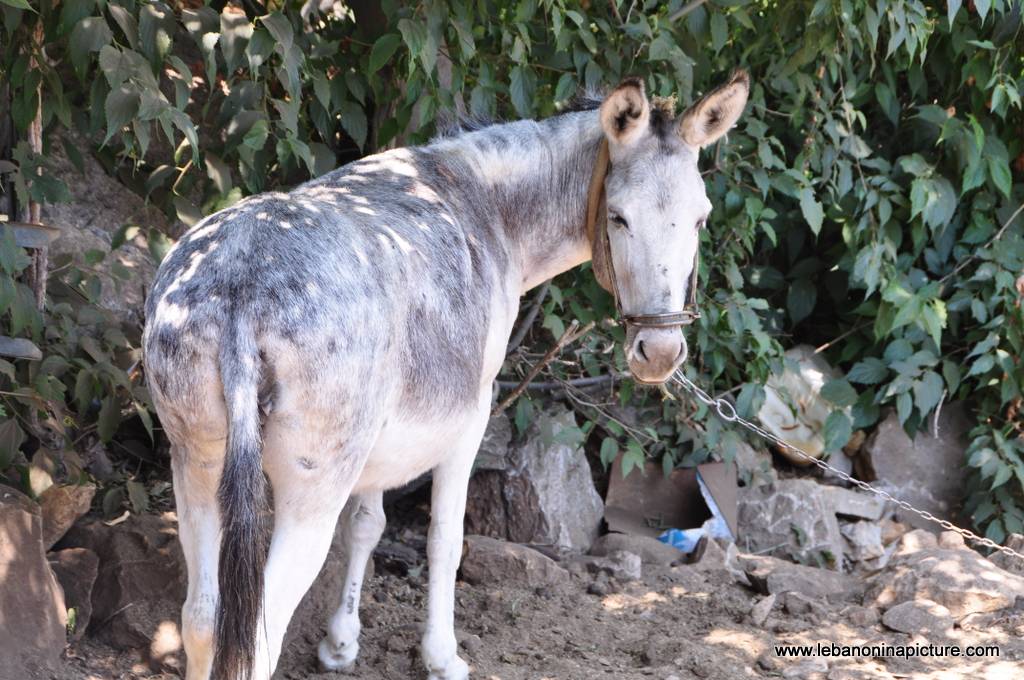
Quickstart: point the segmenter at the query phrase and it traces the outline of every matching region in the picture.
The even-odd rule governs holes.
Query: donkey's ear
[[[749,77],[745,70],[736,70],[728,82],[712,91],[695,103],[682,115],[679,125],[679,133],[684,142],[692,147],[701,148],[709,145],[716,141],[732,128],[744,110],[749,92]]]
[[[602,127],[609,141],[615,145],[627,145],[636,141],[649,126],[650,107],[641,78],[632,77],[625,80],[608,95],[599,110]]]

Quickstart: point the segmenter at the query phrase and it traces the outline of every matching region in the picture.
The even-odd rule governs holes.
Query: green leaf
[[[622,477],[626,478],[634,468],[642,470],[646,461],[646,456],[642,447],[634,440],[630,440],[627,444],[626,450],[623,454],[621,463]]]
[[[817,298],[817,288],[807,279],[798,279],[791,284],[787,295],[787,308],[793,325],[797,324],[809,315],[814,309]]]
[[[810,188],[805,188],[800,191],[799,196],[800,207],[804,218],[814,234],[818,235],[822,228],[824,213],[821,203],[816,200],[813,190]]]
[[[914,382],[913,389],[915,404],[923,417],[934,409],[941,399],[944,391],[944,382],[941,376],[937,373],[933,371],[926,371],[920,378]]]
[[[107,125],[107,132],[103,143],[109,141],[112,136],[118,133],[135,117],[139,110],[140,98],[138,92],[123,85],[110,91],[106,98],[104,107]]]
[[[909,392],[905,392],[897,396],[897,414],[901,425],[904,425],[912,412],[913,404],[913,400]]]
[[[149,495],[144,485],[139,482],[132,480],[128,480],[125,485],[133,511],[138,515],[149,511]]]
[[[89,64],[87,57],[89,53],[98,51],[111,42],[113,35],[106,22],[102,17],[89,17],[78,22],[73,31],[69,40],[68,50],[71,57],[71,63],[77,73],[82,76]]]
[[[420,57],[427,42],[427,28],[425,24],[417,21],[415,22],[406,18],[402,18],[398,23],[398,28],[401,34],[403,40],[409,50],[411,56],[415,59]]]
[[[619,453],[619,443],[613,438],[607,437],[603,439],[600,449],[600,459],[605,468],[611,465],[617,457]]]
[[[724,47],[728,39],[728,28],[726,19],[723,13],[719,11],[712,12],[710,24],[712,43],[712,48],[717,54]]]
[[[365,146],[368,130],[368,125],[365,113],[360,105],[353,101],[346,101],[341,104],[340,111],[340,120],[343,127],[358,145],[361,149]]]
[[[1009,198],[1011,194],[1012,186],[1012,177],[1008,163],[993,157],[988,157],[988,167],[990,176],[997,189],[1005,196]]]
[[[850,370],[847,375],[847,379],[860,384],[873,385],[881,383],[888,375],[889,370],[885,362],[875,357],[869,357],[855,364]]]
[[[826,383],[822,388],[820,393],[822,397],[829,401],[836,406],[841,408],[852,406],[857,400],[858,396],[856,390],[844,379],[833,379]]]
[[[536,84],[536,76],[529,67],[518,65],[511,69],[509,90],[512,103],[518,115],[524,118],[530,118],[533,113],[533,96]]]
[[[381,69],[392,57],[399,46],[403,42],[401,36],[393,33],[389,33],[382,36],[376,40],[370,52],[367,71],[367,75],[372,75]]]
[[[962,0],[948,0],[947,9],[948,20],[951,26],[952,25],[957,13],[962,5]]]
[[[107,396],[102,400],[100,412],[97,421],[97,432],[101,440],[106,444],[111,441],[119,426],[121,421],[120,405],[116,397],[112,396]]]
[[[30,11],[35,12],[36,10],[32,8],[30,4],[25,0],[0,0],[0,3],[4,4],[17,9],[29,10]]]
[[[262,23],[270,33],[282,53],[286,53],[292,46],[294,38],[294,32],[291,24],[287,17],[279,12],[274,12],[261,18]]]
[[[824,426],[824,439],[826,452],[835,452],[841,450],[843,446],[847,443],[852,435],[852,423],[848,415],[842,411],[837,410],[831,412],[826,419]]]
[[[0,423],[0,470],[5,470],[10,466],[17,456],[20,450],[20,446],[26,441],[27,437],[15,419],[12,418]]]

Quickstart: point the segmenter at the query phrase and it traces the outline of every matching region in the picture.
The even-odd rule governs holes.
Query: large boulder
[[[53,677],[59,667],[65,644],[66,611],[63,594],[45,557],[41,514],[37,504],[17,490],[0,485],[0,632],[0,678],[36,678]]]
[[[844,541],[829,494],[830,488],[808,479],[788,479],[754,488],[748,487],[740,489],[738,518],[739,544],[746,552],[764,554],[808,564],[841,567],[844,554]]]
[[[741,555],[736,559],[755,590],[765,594],[778,594],[788,592],[796,592],[815,599],[838,598],[849,598],[857,595],[863,590],[856,580],[851,576],[834,571],[806,566],[767,556]]]
[[[173,236],[181,230],[179,225],[172,225],[163,213],[109,174],[88,151],[90,144],[73,134],[65,131],[59,143],[54,143],[47,157],[49,172],[66,183],[71,196],[68,202],[42,204],[41,222],[61,229],[61,235],[50,247],[51,262],[63,256],[79,256],[91,250],[109,252],[114,234],[125,225],[136,225],[142,228],[142,235],[149,227]],[[103,284],[101,303],[125,319],[141,322],[145,293],[150,288],[156,267],[148,251],[145,237],[141,235],[130,240],[90,269],[98,271]],[[70,159],[64,149],[70,143],[82,152],[83,166],[81,172]],[[111,273],[116,265],[126,268],[132,276],[128,281],[119,280]]]
[[[528,547],[484,536],[469,535],[465,537],[460,570],[462,578],[470,584],[492,586],[504,584],[514,584],[527,587],[539,587],[568,581],[570,576],[569,572],[552,559],[541,553]]]
[[[185,567],[177,534],[177,523],[173,512],[160,515],[145,515],[131,516],[124,522],[112,527],[94,519],[87,519],[76,524],[58,544],[58,548],[86,548],[99,556],[99,568],[91,599],[92,609],[90,632],[118,649],[148,649],[165,624],[177,625],[186,592]]]
[[[603,514],[603,503],[594,486],[589,465],[581,447],[560,442],[560,433],[576,426],[571,411],[560,408],[538,414],[522,444],[509,448],[507,466],[503,469],[479,470],[469,483],[465,523],[466,533],[484,535],[519,543],[550,545],[582,552],[587,550],[597,537]]]
[[[67,532],[74,523],[88,512],[96,490],[96,486],[89,484],[83,485],[51,486],[39,495],[39,503],[41,508],[44,538],[44,546],[48,551]]]
[[[932,536],[921,530],[905,534],[888,568],[870,579],[864,602],[885,609],[906,602],[928,600],[945,607],[953,618],[958,620],[972,614],[991,612],[1013,606],[1017,598],[1024,596],[1024,577],[1003,570],[974,551],[962,545],[952,548],[939,546],[937,539],[922,540],[922,536]]]
[[[71,640],[77,640],[82,637],[90,622],[92,613],[92,593],[98,572],[99,559],[95,553],[85,548],[70,548],[50,553],[48,557],[50,565],[63,591],[65,604],[68,610],[69,625],[68,630]]]
[[[966,434],[971,426],[961,402],[945,405],[939,415],[936,435],[926,431],[919,432],[912,441],[902,427],[896,414],[892,413],[882,421],[864,446],[864,455],[876,480],[873,484],[896,497],[939,517],[948,519],[956,516],[961,505],[966,482],[964,453],[967,446]],[[897,508],[896,519],[916,527],[936,531],[936,526],[911,512]]]

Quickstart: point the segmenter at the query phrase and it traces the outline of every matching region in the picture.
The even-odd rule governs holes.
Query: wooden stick
[[[587,323],[583,328],[579,328],[579,322],[574,320],[539,362],[532,366],[523,379],[504,400],[494,407],[491,413],[492,416],[499,414],[510,406],[526,389],[529,384],[540,372],[545,366],[551,362],[564,347],[580,338],[594,328],[594,321]]]

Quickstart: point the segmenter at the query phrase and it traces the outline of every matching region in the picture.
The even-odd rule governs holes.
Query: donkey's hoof
[[[469,668],[466,662],[456,655],[452,657],[443,669],[435,668],[429,668],[428,680],[467,680],[469,677]]]
[[[360,648],[357,642],[340,645],[335,645],[330,642],[329,638],[325,637],[318,646],[318,658],[322,671],[346,671],[351,670],[355,663]]]

